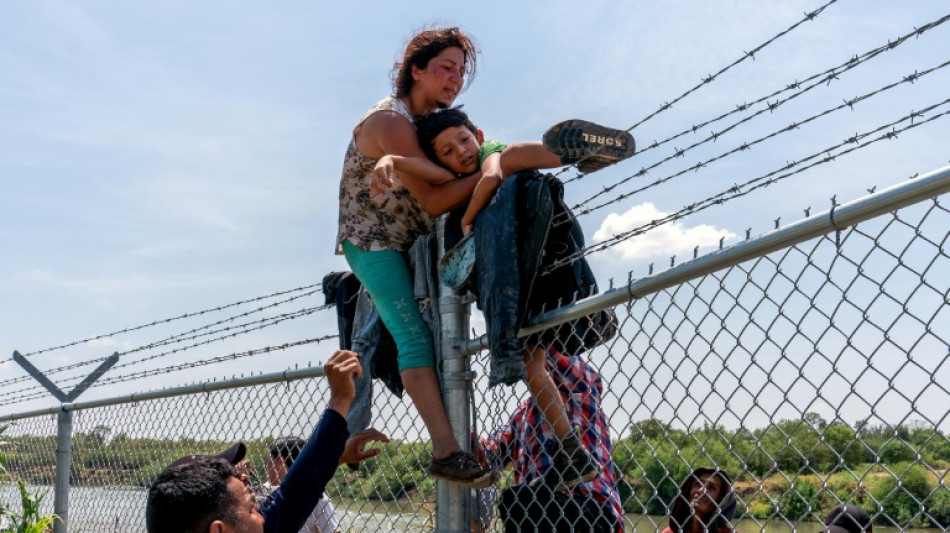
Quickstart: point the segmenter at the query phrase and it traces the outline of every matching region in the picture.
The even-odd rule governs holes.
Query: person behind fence
[[[344,256],[352,271],[370,295],[383,322],[395,341],[399,371],[402,381],[430,436],[433,448],[428,472],[433,476],[474,488],[486,487],[497,479],[496,473],[482,467],[473,455],[462,450],[449,425],[438,385],[432,336],[417,306],[405,253],[418,237],[433,232],[433,217],[465,204],[478,181],[477,175],[458,180],[448,170],[431,163],[418,174],[405,172],[393,177],[392,187],[374,191],[372,176],[377,160],[386,155],[425,157],[417,139],[413,119],[437,108],[450,106],[463,88],[465,76],[474,74],[477,51],[472,39],[456,27],[423,30],[409,41],[401,62],[397,63],[393,80],[395,92],[371,107],[357,123],[346,152],[340,186],[340,210],[335,252]]]
[[[267,500],[273,493],[274,489],[280,485],[303,448],[306,442],[300,437],[283,437],[278,439],[269,446],[265,471],[268,481],[254,487],[255,496],[258,500],[259,507],[267,505]],[[299,533],[337,533],[341,532],[339,523],[335,516],[333,506],[324,493]],[[382,442],[389,442],[388,438],[380,432],[372,428],[359,433],[360,437]],[[381,453],[381,449],[369,449],[363,459],[377,455]]]
[[[868,512],[861,508],[851,504],[840,504],[830,511],[824,520],[824,524],[828,533],[873,533],[873,526]]]
[[[731,521],[735,515],[737,502],[730,477],[724,471],[717,468],[703,467],[695,470],[685,478],[673,503],[669,518],[669,525],[662,533],[732,533]]]
[[[362,374],[357,355],[353,352],[341,350],[334,353],[324,366],[330,390],[328,406],[282,482],[271,494],[266,505],[259,508],[246,476],[240,475],[234,466],[244,458],[247,449],[243,443],[235,444],[219,455],[189,455],[174,461],[159,474],[148,490],[145,513],[147,533],[297,533],[311,514],[338,466],[345,462],[358,462],[379,452],[363,448],[373,438],[371,433],[349,437],[344,418],[354,397],[353,378]],[[233,414],[235,423],[243,423],[244,413],[237,408]]]
[[[567,418],[583,445],[603,467],[591,480],[566,487],[556,465],[561,446],[558,438],[546,422],[536,399],[529,396],[516,410],[507,423],[479,441],[479,450],[483,460],[499,468],[514,467],[514,485],[502,491],[498,508],[506,532],[527,531],[588,531],[600,533],[624,531],[622,510],[611,458],[612,448],[606,416],[600,407],[603,389],[602,378],[596,370],[580,356],[568,357],[552,349],[547,349],[545,363],[565,407]]]

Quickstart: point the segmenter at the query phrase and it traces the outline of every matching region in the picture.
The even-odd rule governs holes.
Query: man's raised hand
[[[335,410],[340,414],[345,417],[355,396],[355,389],[354,378],[359,378],[363,375],[357,354],[351,351],[343,350],[337,350],[330,358],[324,366],[324,368],[330,389],[329,408]]]

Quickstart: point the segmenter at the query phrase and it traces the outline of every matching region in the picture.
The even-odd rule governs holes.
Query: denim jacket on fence
[[[517,331],[535,316],[597,293],[596,281],[585,257],[545,272],[555,262],[571,255],[584,247],[583,231],[563,199],[563,184],[553,175],[524,170],[506,179],[490,204],[475,219],[476,277],[478,306],[485,313],[491,354],[489,387],[501,383],[512,384],[524,378],[526,372],[521,353],[522,342],[517,339]],[[616,332],[617,320],[612,308],[582,317],[532,335],[523,344],[543,345],[552,344],[556,350],[569,356],[577,355],[610,339]]]

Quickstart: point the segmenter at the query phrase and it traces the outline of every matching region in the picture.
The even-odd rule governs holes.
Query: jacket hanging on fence
[[[570,256],[584,247],[582,229],[563,199],[563,183],[550,174],[543,175],[535,171],[523,171],[509,177],[500,187],[493,201],[476,217],[475,230],[477,302],[485,315],[491,352],[489,386],[516,383],[525,377],[526,371],[521,352],[522,342],[517,339],[517,331],[532,317],[597,293],[597,283],[585,258],[546,271],[557,261]],[[568,322],[533,335],[524,342],[535,345],[552,345],[559,352],[569,356],[580,354],[610,339],[616,332],[617,319],[611,308]]]
[[[399,372],[397,359],[398,353],[394,340],[382,321],[369,295],[351,272],[328,274],[324,279],[324,293],[330,288],[337,310],[341,349],[349,349],[359,354],[360,363],[364,370],[363,377],[355,380],[355,397],[346,418],[349,432],[353,434],[368,427],[372,417],[372,378],[380,379],[392,393],[401,398],[404,388]],[[418,238],[408,252],[408,264],[413,277],[413,292],[423,318],[431,330],[434,343],[435,369],[441,387],[441,322],[437,310],[439,291],[436,262],[438,244],[433,233]],[[331,295],[327,293],[327,303],[331,302]],[[337,281],[342,276],[345,281]]]

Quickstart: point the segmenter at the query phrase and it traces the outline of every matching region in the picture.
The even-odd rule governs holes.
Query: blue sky
[[[548,125],[577,116],[625,129],[823,4],[815,1],[763,2],[750,1],[449,3],[305,2],[65,2],[39,0],[2,3],[0,17],[9,22],[0,33],[0,168],[4,192],[0,197],[0,359],[182,314],[318,282],[326,272],[347,268],[333,253],[339,173],[350,130],[366,108],[389,92],[389,70],[407,38],[425,24],[454,23],[475,35],[483,53],[476,78],[459,100],[488,137],[506,141],[538,139]],[[751,227],[754,235],[802,217],[803,209],[826,210],[833,194],[843,201],[947,164],[950,119],[940,120],[663,229],[590,258],[600,279],[645,275],[648,264],[666,265],[673,254],[684,260],[698,244],[708,250],[724,237],[730,242]],[[843,0],[633,132],[641,147],[847,60],[947,14],[946,1],[904,2]],[[950,77],[945,68],[748,150],[581,218],[591,242],[670,212],[947,97]],[[652,181],[948,59],[950,22],[875,59],[723,137],[653,171],[644,179]],[[88,397],[252,371],[272,371],[325,358],[332,343],[91,392]],[[333,312],[322,312],[235,342],[152,362],[151,367],[332,333]],[[692,135],[567,186],[568,202],[580,201],[699,138]],[[125,335],[35,357],[36,365],[47,369],[154,341],[163,334]],[[23,373],[9,362],[0,364],[3,380]],[[641,177],[602,200],[647,182]]]

